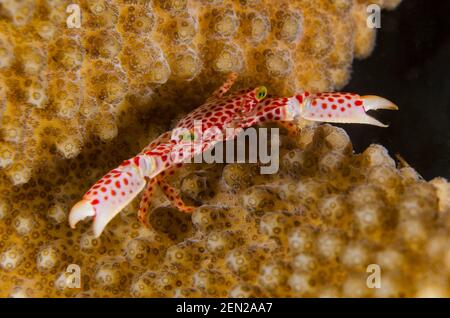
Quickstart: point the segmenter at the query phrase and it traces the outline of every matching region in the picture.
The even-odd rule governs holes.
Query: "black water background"
[[[374,52],[368,59],[354,62],[354,69],[351,82],[344,90],[357,92],[361,94],[376,94],[392,100],[402,109],[398,112],[381,111],[374,113],[375,117],[391,125],[386,129],[362,125],[343,125],[354,142],[355,150],[361,152],[371,143],[380,143],[388,149],[391,155],[398,153],[427,180],[437,176],[450,177],[450,0],[405,0],[395,11],[382,13],[381,28],[378,33],[377,44]]]

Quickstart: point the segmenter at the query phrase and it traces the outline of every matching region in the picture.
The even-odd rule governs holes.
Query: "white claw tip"
[[[398,110],[398,108],[395,104],[388,100],[384,98],[377,96],[372,95],[368,95],[366,96],[362,96],[362,98],[364,102],[364,108],[366,111],[371,110],[383,109],[390,110]]]
[[[88,200],[81,200],[73,206],[69,215],[69,223],[71,228],[73,229],[75,228],[77,223],[82,220],[88,217],[92,217],[96,214],[94,208]]]

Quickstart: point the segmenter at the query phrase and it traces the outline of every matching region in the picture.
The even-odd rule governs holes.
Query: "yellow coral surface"
[[[398,167],[383,146],[373,144],[360,154],[354,154],[350,140],[342,129],[331,126],[305,127],[297,137],[282,137],[280,172],[274,175],[259,175],[257,165],[239,164],[195,164],[182,167],[169,181],[180,190],[185,200],[197,208],[192,215],[183,214],[172,208],[162,193],[156,192],[149,218],[150,230],[141,225],[136,216],[139,197],[114,219],[100,238],[94,239],[87,223],[72,231],[67,224],[67,212],[93,182],[124,159],[136,153],[159,134],[171,127],[172,120],[198,105],[224,78],[223,74],[235,69],[242,75],[237,86],[244,87],[263,83],[279,95],[305,89],[315,91],[339,88],[347,82],[353,57],[366,57],[373,48],[375,31],[366,27],[366,1],[337,0],[333,1],[280,1],[275,8],[272,1],[245,0],[177,1],[73,1],[81,7],[81,28],[67,29],[67,7],[72,1],[2,1],[0,8],[0,99],[1,121],[0,165],[3,169],[0,181],[0,296],[22,297],[163,296],[223,297],[274,296],[348,296],[361,297],[450,296],[450,184],[440,177],[426,183],[411,167]],[[381,288],[369,288],[367,268],[371,263],[381,268]],[[400,1],[377,1],[387,8],[393,8]],[[79,268],[81,281],[79,289],[72,279]]]
[[[109,156],[117,150],[107,144],[87,144],[90,151],[58,170],[29,183],[2,199],[0,213],[0,296],[54,296],[81,297],[104,296],[161,297],[183,296],[187,297],[312,296],[334,297],[343,296],[366,297],[449,296],[450,258],[450,184],[440,177],[426,183],[411,167],[398,167],[385,148],[373,144],[360,154],[354,154],[350,140],[343,129],[327,125],[316,127],[305,127],[297,138],[282,136],[280,172],[273,175],[260,175],[257,164],[189,164],[180,169],[168,181],[180,188],[185,201],[198,206],[191,216],[173,209],[161,191],[155,194],[149,218],[151,229],[144,227],[136,218],[138,198],[114,219],[100,238],[94,239],[88,223],[73,231],[67,226],[65,205],[48,205],[53,196],[72,203],[90,183],[104,173],[104,167],[114,165]],[[381,288],[369,288],[367,270],[372,263],[381,268]],[[73,288],[72,264],[80,267],[81,288]],[[134,144],[119,136],[120,149],[134,148]],[[52,182],[59,185],[49,194]]]
[[[26,184],[37,169],[54,168],[54,160],[76,158],[94,137],[107,142],[116,137],[120,129],[137,120],[136,111],[158,108],[159,117],[182,112],[199,105],[214,87],[218,86],[224,74],[234,71],[241,75],[238,85],[242,87],[254,86],[263,83],[281,95],[305,90],[322,91],[342,88],[349,80],[353,56],[366,57],[373,49],[376,30],[367,27],[367,1],[345,0],[280,0],[275,3],[271,0],[99,0],[93,1],[51,0],[3,0],[0,5],[0,171],[14,185]],[[378,0],[381,7],[394,8],[400,1]],[[79,26],[76,18],[80,14]]]

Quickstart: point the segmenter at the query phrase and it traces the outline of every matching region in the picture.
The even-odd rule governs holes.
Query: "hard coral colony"
[[[264,84],[271,93],[281,96],[307,91],[315,93],[340,89],[347,83],[353,57],[368,57],[374,45],[375,31],[366,27],[366,1],[281,1],[276,9],[269,1],[123,1],[78,1],[83,16],[81,28],[68,29],[66,7],[74,1],[2,1],[0,8],[0,97],[1,123],[0,162],[2,177],[0,181],[0,296],[55,297],[131,296],[142,297],[355,296],[448,296],[450,265],[450,219],[449,184],[441,177],[426,183],[411,167],[398,168],[382,146],[372,145],[360,154],[354,154],[350,140],[342,129],[327,125],[316,127],[301,123],[302,131],[282,138],[280,172],[274,175],[260,175],[253,164],[187,164],[167,177],[165,181],[180,190],[181,198],[194,208],[192,214],[184,214],[171,206],[160,189],[156,188],[149,206],[148,229],[137,220],[138,200],[132,201],[108,226],[98,239],[85,223],[73,231],[67,224],[68,212],[88,188],[107,171],[138,152],[150,141],[174,126],[173,117],[178,119],[203,102],[231,71],[238,73],[237,90]],[[366,287],[367,264],[379,264],[383,270],[383,288],[371,289]],[[67,267],[73,264],[79,265],[82,275],[81,286],[73,288]],[[400,1],[377,1],[385,8],[394,8]]]

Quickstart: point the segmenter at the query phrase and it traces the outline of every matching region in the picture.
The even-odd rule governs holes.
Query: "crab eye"
[[[264,86],[262,86],[257,88],[256,93],[255,95],[257,100],[260,101],[266,97],[267,95],[267,88]]]

